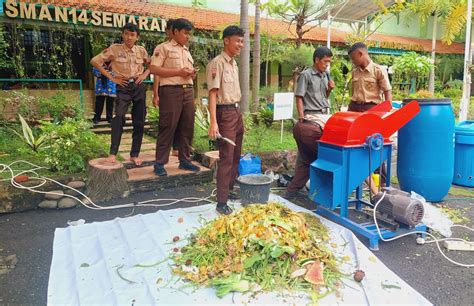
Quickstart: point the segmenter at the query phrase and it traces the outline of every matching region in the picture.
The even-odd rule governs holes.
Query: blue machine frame
[[[336,222],[369,239],[369,247],[373,250],[378,250],[378,244],[381,239],[374,223],[370,222],[359,224],[349,219],[348,213],[350,206],[355,206],[356,210],[362,211],[363,205],[372,205],[363,199],[363,181],[387,160],[386,186],[390,187],[392,144],[384,144],[380,134],[375,134],[367,138],[367,144],[359,146],[347,147],[320,142],[318,146],[318,159],[310,165],[310,198],[318,205],[316,213]],[[414,230],[410,228],[401,228],[395,232],[380,227],[381,236],[386,239]],[[415,227],[416,231],[426,231],[426,225],[419,225]],[[355,189],[355,198],[350,198]],[[335,210],[339,208],[339,214]]]

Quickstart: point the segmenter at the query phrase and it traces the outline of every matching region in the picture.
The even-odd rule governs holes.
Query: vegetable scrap
[[[173,272],[197,287],[215,287],[217,297],[222,297],[232,292],[258,292],[278,290],[305,291],[313,297],[321,298],[335,291],[343,285],[340,279],[344,276],[338,269],[339,262],[330,250],[328,229],[312,214],[295,212],[280,204],[271,202],[266,205],[249,205],[229,215],[220,217],[205,224],[187,239],[188,244],[181,248],[181,252],[172,254],[170,258],[174,261]]]

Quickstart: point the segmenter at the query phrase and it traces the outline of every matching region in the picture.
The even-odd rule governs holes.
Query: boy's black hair
[[[126,23],[123,28],[122,31],[123,33],[126,29],[127,30],[131,32],[136,32],[139,37],[140,33],[139,29],[137,25],[132,23]]]
[[[184,18],[177,18],[179,19],[175,19],[172,24],[172,31],[176,30],[180,31],[184,29],[189,31],[193,30],[194,27],[192,23],[188,20]]]
[[[172,30],[173,26],[174,28],[174,23],[176,19],[168,19],[167,22],[166,26],[166,30]]]
[[[313,62],[315,62],[316,58],[320,59],[320,60],[324,58],[325,57],[332,57],[333,55],[332,51],[329,48],[325,47],[319,47],[314,51],[313,56]]]
[[[359,49],[368,50],[367,45],[362,42],[357,42],[355,43],[350,47],[348,51],[348,55],[350,55],[355,51]]]
[[[232,25],[225,28],[222,35],[222,39],[226,38],[227,37],[236,36],[243,37],[244,35],[244,30],[238,26]]]

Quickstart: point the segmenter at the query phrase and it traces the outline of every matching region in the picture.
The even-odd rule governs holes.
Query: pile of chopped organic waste
[[[298,290],[310,291],[313,297],[328,294],[341,285],[340,279],[343,275],[338,271],[338,262],[326,245],[329,239],[327,228],[315,216],[305,213],[297,213],[277,203],[270,203],[266,205],[250,205],[227,216],[222,216],[206,224],[188,239],[190,243],[180,249],[175,247],[173,258],[175,265],[173,272],[198,286],[211,286],[216,288],[217,296],[221,297],[233,291],[245,292],[249,291]]]

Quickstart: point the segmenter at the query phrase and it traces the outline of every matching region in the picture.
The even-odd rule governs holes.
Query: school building
[[[207,96],[204,65],[221,51],[221,42],[219,34],[227,25],[239,23],[240,16],[236,14],[214,11],[210,9],[197,8],[135,0],[69,0],[31,1],[3,0],[0,9],[0,52],[4,53],[0,62],[0,78],[41,79],[46,81],[33,84],[25,82],[34,94],[51,95],[52,89],[62,88],[60,83],[47,83],[46,80],[60,80],[73,79],[78,81],[63,90],[77,94],[79,90],[79,80],[82,84],[82,95],[86,109],[90,110],[93,103],[93,78],[89,62],[92,57],[112,43],[120,41],[120,29],[127,22],[136,23],[141,30],[141,41],[150,55],[156,45],[165,39],[164,31],[167,19],[184,17],[191,21],[196,29],[190,49],[196,62],[200,63],[202,67],[197,77],[195,86],[197,99]],[[381,34],[372,34],[368,40],[372,53],[387,54],[399,54],[405,51],[431,52],[431,39]],[[261,85],[275,86],[285,89],[292,77],[292,69],[286,62],[261,63]],[[289,28],[287,23],[280,20],[261,18],[261,34],[284,40],[294,40],[294,26]],[[316,27],[304,35],[304,42],[316,45],[325,45],[328,37],[328,29],[324,27]],[[464,54],[464,44],[456,42],[449,46],[437,41],[437,54]],[[346,47],[349,33],[339,29],[331,28],[331,46]],[[254,26],[253,17],[249,17],[251,32]],[[147,98],[151,99],[150,91]]]

